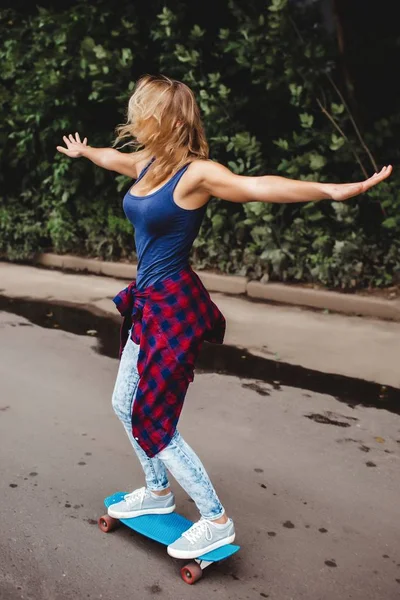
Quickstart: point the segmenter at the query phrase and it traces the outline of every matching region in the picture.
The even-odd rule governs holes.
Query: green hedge
[[[313,180],[356,180],[375,171],[375,163],[396,162],[399,155],[396,136],[400,120],[400,113],[368,123],[368,132],[358,135],[346,103],[336,84],[336,45],[320,25],[316,4],[303,9],[297,4],[281,0],[216,1],[212,25],[204,10],[176,1],[147,3],[146,7],[124,0],[114,4],[101,0],[94,5],[79,1],[60,11],[39,8],[32,14],[21,15],[11,10],[0,11],[1,105],[1,163],[0,252],[15,260],[23,260],[44,249],[117,259],[134,259],[132,228],[123,215],[120,202],[130,180],[101,170],[83,159],[71,160],[55,151],[64,133],[78,131],[97,147],[111,144],[115,125],[124,121],[127,100],[137,77],[146,72],[162,72],[186,82],[194,89],[202,109],[213,158],[227,164],[233,171],[252,175],[268,173]],[[213,268],[230,273],[245,274],[255,279],[313,282],[341,288],[392,284],[400,272],[400,178],[396,170],[390,181],[371,191],[368,196],[347,202],[291,205],[245,204],[211,201],[202,230],[193,250],[193,260],[198,268]]]

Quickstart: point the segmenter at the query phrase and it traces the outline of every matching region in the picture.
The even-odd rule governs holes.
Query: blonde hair
[[[147,172],[143,187],[145,192],[155,188],[171,175],[178,171],[183,166],[197,159],[208,159],[209,149],[200,115],[200,111],[193,92],[189,87],[182,83],[163,76],[154,76],[146,75],[137,82],[135,90],[129,100],[127,114],[127,123],[120,125],[116,128],[116,137],[114,146],[126,137],[134,138],[122,146],[131,145],[138,149],[135,155],[136,160],[156,158]]]

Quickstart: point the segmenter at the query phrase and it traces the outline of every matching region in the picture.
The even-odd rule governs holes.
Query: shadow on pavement
[[[215,372],[266,383],[279,390],[281,385],[330,395],[352,407],[359,405],[384,409],[400,415],[400,390],[396,388],[345,376],[325,373],[272,359],[261,357],[242,349],[226,345],[204,344],[197,366],[197,372]],[[120,317],[116,314],[115,318],[72,305],[62,305],[52,302],[34,301],[27,299],[10,299],[0,295],[0,310],[18,315],[41,327],[56,328],[79,335],[89,335],[97,339],[97,350],[100,354],[113,358],[118,358]],[[270,393],[262,386],[254,382],[243,384],[264,396]]]

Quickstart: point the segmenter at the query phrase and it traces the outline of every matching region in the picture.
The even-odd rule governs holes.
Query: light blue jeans
[[[202,517],[211,520],[220,518],[225,512],[223,508],[207,473],[199,458],[176,430],[169,444],[153,458],[149,458],[134,438],[132,433],[131,416],[139,381],[139,374],[137,368],[139,345],[135,344],[129,337],[123,351],[112,398],[113,409],[125,428],[130,441],[138,457],[144,471],[147,488],[153,491],[160,491],[169,487],[167,469],[187,493],[194,501]]]

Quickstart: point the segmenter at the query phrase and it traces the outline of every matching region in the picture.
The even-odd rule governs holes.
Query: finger
[[[375,180],[381,180],[385,178],[391,173],[392,169],[391,165],[387,166],[385,166],[378,172],[376,172],[368,179],[365,181],[371,181],[378,182]]]
[[[68,149],[70,145],[70,141],[68,137],[64,135],[63,138],[63,139],[67,146]]]
[[[392,166],[390,165],[382,168],[380,172],[375,174],[370,179],[365,181],[364,187],[364,191],[366,191],[372,187],[378,184],[387,178],[391,174],[392,170]]]
[[[387,179],[390,175],[392,171],[392,169],[390,168],[388,168],[383,175],[381,179],[382,180],[383,180]]]
[[[61,146],[57,146],[56,149],[60,152],[66,154],[68,153],[67,149],[65,149],[65,148]]]
[[[73,136],[72,134],[68,134],[70,135],[68,136],[71,142],[73,143],[77,142],[76,141]]]
[[[75,135],[76,140],[80,143],[81,143],[81,140],[78,132],[76,132]]]
[[[86,145],[87,145],[87,137],[85,137],[83,141],[83,144]]]
[[[380,181],[381,181],[387,178],[391,173],[392,169],[391,165],[390,165],[382,168],[380,172],[378,173],[377,180]]]

